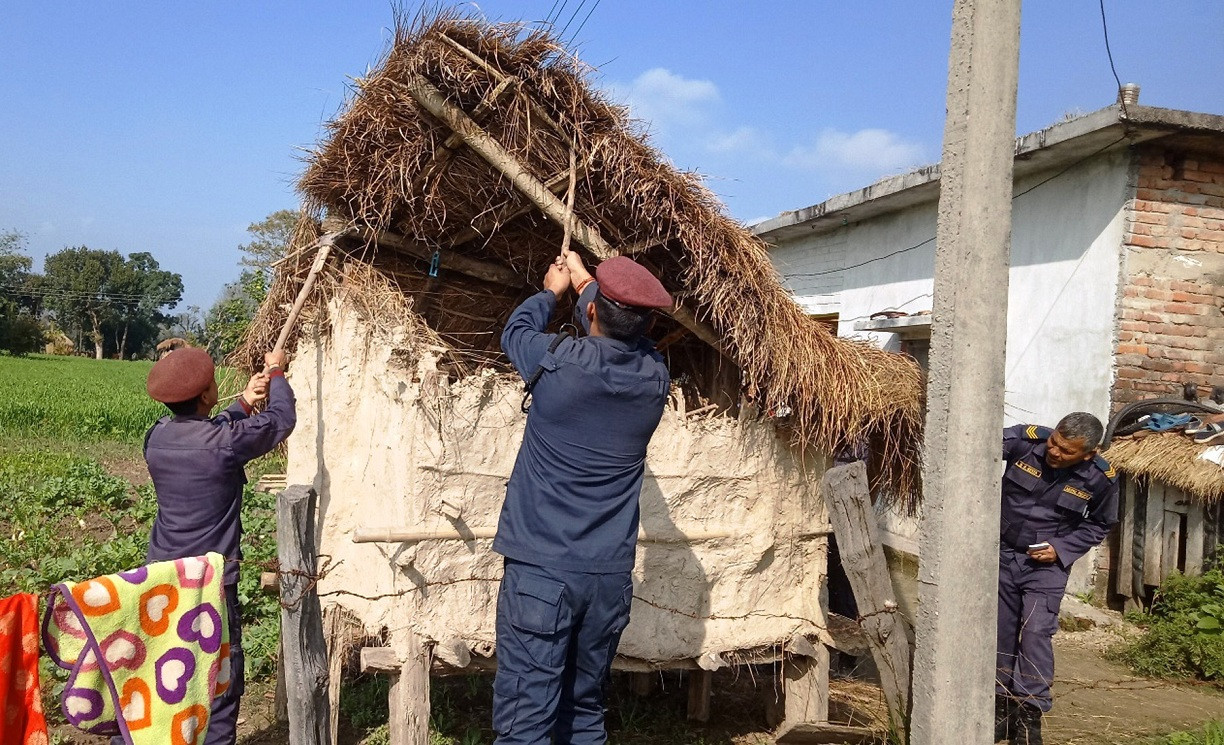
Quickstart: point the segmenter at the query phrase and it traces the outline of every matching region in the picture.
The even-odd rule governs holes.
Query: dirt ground
[[[1056,639],[1056,706],[1045,720],[1046,742],[1052,745],[1102,745],[1131,742],[1147,737],[1198,728],[1211,719],[1224,719],[1224,690],[1210,686],[1178,684],[1137,678],[1101,655],[1104,649],[1117,642],[1117,634],[1106,629],[1074,633],[1060,632]],[[772,742],[768,717],[777,692],[766,670],[746,671],[721,671],[715,675],[711,722],[702,725],[684,720],[686,698],[682,678],[673,672],[661,677],[653,693],[643,699],[629,693],[627,677],[618,676],[609,695],[610,742],[649,745],[755,745]],[[461,743],[492,742],[488,726],[491,679],[435,678],[444,711],[439,711],[443,732],[435,741]],[[288,742],[286,725],[274,721],[272,681],[261,681],[248,685],[239,728],[239,745],[271,745]],[[834,680],[832,687],[831,717],[862,726],[879,722],[884,709],[877,689],[858,680]],[[65,726],[58,729],[62,742],[77,745],[105,745],[106,739],[82,735]],[[338,745],[358,745],[362,737],[342,719]]]
[[[1111,631],[1094,630],[1075,633],[1060,632],[1055,638],[1056,676],[1054,709],[1047,715],[1045,723],[1046,742],[1069,745],[1100,745],[1123,742],[1149,736],[1199,728],[1206,721],[1224,719],[1224,690],[1206,685],[1183,685],[1147,680],[1130,675],[1124,667],[1103,658],[1102,650],[1119,638]]]

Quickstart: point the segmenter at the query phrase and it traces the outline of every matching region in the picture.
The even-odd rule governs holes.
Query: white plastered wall
[[[1089,411],[1104,420],[1110,415],[1116,306],[1121,245],[1125,228],[1125,205],[1129,197],[1130,154],[1123,150],[1087,161],[1056,177],[1050,171],[1029,175],[1015,183],[1017,197],[1013,203],[1012,264],[1009,281],[1004,425],[1028,422],[1051,426],[1063,415],[1076,410]],[[935,242],[869,263],[862,263],[921,243],[935,235],[937,205],[934,201],[775,246],[770,255],[799,302],[811,313],[836,313],[839,317],[839,335],[866,337],[888,350],[901,348],[896,334],[855,331],[855,324],[884,309],[913,313],[932,308]],[[884,513],[880,521],[888,539],[903,551],[915,552],[918,540],[918,521]],[[1090,590],[1096,552],[1076,564],[1069,591]]]
[[[319,585],[325,606],[337,602],[354,612],[369,632],[385,631],[393,648],[403,646],[406,630],[446,644],[459,640],[485,655],[494,641],[495,604],[502,559],[490,550],[490,540],[355,544],[351,539],[356,528],[478,529],[495,527],[524,427],[521,381],[515,376],[484,374],[448,384],[428,356],[409,368],[357,313],[333,301],[326,323],[311,329],[298,347],[291,379],[298,397],[299,425],[289,444],[288,483],[314,484],[319,493],[319,552],[331,557],[333,567]],[[620,645],[621,656],[654,661],[690,659],[777,645],[798,634],[824,638],[823,594],[829,521],[817,491],[824,459],[800,462],[770,422],[687,415],[673,400],[650,444],[641,502],[643,528],[648,533],[729,532],[730,537],[680,544],[639,543],[631,624]],[[461,508],[460,520],[454,522],[439,511],[443,500]]]

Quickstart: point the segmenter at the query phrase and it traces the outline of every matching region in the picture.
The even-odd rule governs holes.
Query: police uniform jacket
[[[1118,482],[1116,472],[1104,458],[1098,456],[1065,469],[1054,469],[1045,462],[1046,442],[1052,430],[1034,425],[1017,425],[1004,430],[1003,445],[1004,474],[1002,480],[1001,549],[1025,553],[1031,544],[1049,542],[1057,553],[1057,565],[1068,572],[1073,562],[1103,540],[1117,521],[1118,501]]]
[[[150,562],[200,555],[214,550],[229,559],[240,559],[242,488],[246,484],[245,463],[269,452],[290,435],[296,422],[294,393],[279,370],[270,379],[267,408],[253,417],[239,400],[215,417],[195,416],[164,416],[150,429],[145,438],[144,454],[157,496],[158,507],[151,533],[147,558]],[[238,582],[239,566],[235,561],[226,561],[222,582],[233,585]]]
[[[526,381],[541,366],[543,371],[534,388],[523,440],[508,485],[492,550],[512,559],[553,569],[592,573],[629,572],[633,568],[639,519],[639,501],[648,443],[661,418],[671,381],[662,358],[646,338],[632,344],[605,337],[566,338],[551,353],[548,348],[556,336],[544,332],[556,309],[556,297],[546,289],[525,300],[511,316],[501,338],[502,349]],[[575,315],[585,316],[584,309],[594,298],[599,285],[592,280],[579,297]]]

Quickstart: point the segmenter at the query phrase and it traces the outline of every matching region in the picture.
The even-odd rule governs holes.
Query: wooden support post
[[[657,687],[658,673],[645,672],[641,673],[629,673],[630,691],[635,697],[647,697],[653,694]]]
[[[393,676],[389,692],[389,745],[429,745],[430,692],[429,672],[431,664],[430,653],[419,636],[409,631],[407,653],[398,675]]]
[[[1193,501],[1189,504],[1187,515],[1186,550],[1184,571],[1186,575],[1197,575],[1202,573],[1206,543],[1204,526],[1205,522],[1204,506],[1201,502]]]
[[[1139,483],[1130,476],[1122,475],[1120,487],[1120,512],[1121,522],[1118,533],[1117,566],[1111,569],[1115,579],[1114,592],[1124,598],[1128,611],[1135,598],[1135,593],[1133,577],[1134,554],[1135,506],[1135,492],[1139,487]]]
[[[1158,586],[1167,573],[1162,567],[1165,505],[1165,485],[1161,482],[1151,479],[1148,484],[1146,506],[1143,566],[1143,585]]]
[[[702,722],[708,722],[710,717],[710,702],[712,690],[712,672],[704,669],[697,669],[688,673],[687,719],[691,721]]]
[[[784,722],[781,728],[786,731],[803,724],[827,723],[829,715],[829,675],[830,655],[827,647],[820,643],[813,645],[814,656],[794,656],[784,662]]]
[[[875,515],[871,504],[865,465],[861,461],[829,469],[822,479],[820,492],[828,506],[843,565],[849,578],[861,618],[860,624],[865,632],[879,673],[892,727],[897,732],[908,731],[912,653],[908,624],[898,612],[886,560],[879,541]]]
[[[286,488],[277,499],[277,535],[278,557],[281,573],[281,621],[284,650],[286,690],[289,709],[289,745],[330,745],[327,657],[319,599],[314,587],[317,562],[314,525],[316,494],[310,486],[294,485]]]
[[[500,144],[477,124],[462,109],[446,100],[444,94],[423,77],[413,74],[405,85],[407,92],[426,110],[463,138],[468,146],[514,184],[516,188],[556,224],[564,227],[569,221],[573,239],[582,245],[598,259],[605,260],[619,254],[592,225],[570,216],[563,201]],[[719,351],[723,351],[717,332],[707,324],[698,320],[692,312],[678,305],[671,313],[674,318]]]
[[[275,690],[274,695],[274,714],[277,722],[289,722],[287,690],[286,685],[286,674],[283,633],[281,633],[281,637],[278,643],[278,653]]]
[[[347,632],[340,607],[333,605],[324,613],[324,623],[327,646],[328,664],[328,675],[329,729],[332,744],[338,742],[339,707],[343,664],[347,646],[345,636]]]

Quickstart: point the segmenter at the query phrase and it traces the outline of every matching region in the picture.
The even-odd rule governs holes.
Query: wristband
[[[582,281],[576,288],[576,293],[580,296],[582,293],[589,284],[595,281],[595,277],[589,277]]]

